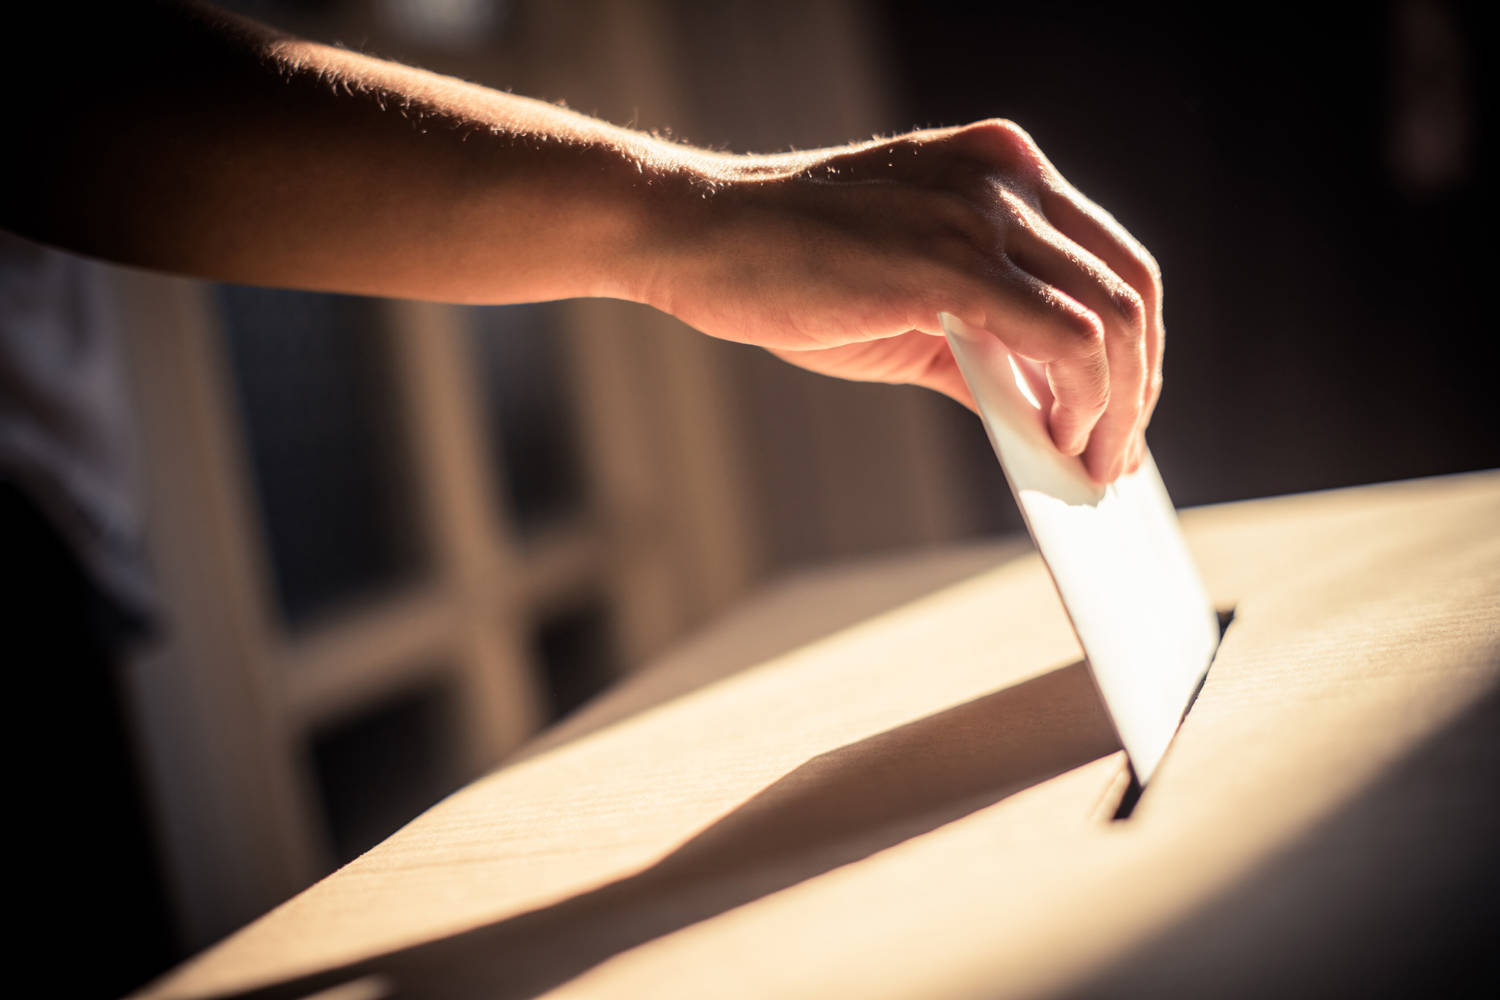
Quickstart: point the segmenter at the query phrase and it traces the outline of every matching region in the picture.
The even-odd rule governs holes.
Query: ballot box
[[[1500,968],[1500,474],[1486,472],[1186,510],[1183,528],[1227,628],[1206,682],[1145,794],[1122,810],[1124,758],[1045,569],[1024,544],[991,544],[810,572],[778,583],[541,739],[508,764],[444,800],[371,851],[151,985],[142,997],[620,997],[1497,996]]]

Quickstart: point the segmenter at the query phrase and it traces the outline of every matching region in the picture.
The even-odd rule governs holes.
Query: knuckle
[[[1059,310],[1059,318],[1064,329],[1068,334],[1074,356],[1079,357],[1087,357],[1100,354],[1103,350],[1105,342],[1105,328],[1099,317],[1091,311],[1065,308]]]
[[[1162,272],[1158,259],[1142,246],[1140,251],[1141,261],[1146,270],[1149,281],[1155,290],[1159,293],[1162,287]]]
[[[1141,247],[1138,258],[1143,274],[1140,290],[1147,297],[1149,306],[1153,309],[1163,301],[1163,286],[1160,266],[1155,257]]]
[[[1009,119],[994,118],[986,120],[984,124],[998,142],[1003,143],[1006,147],[1019,152],[1030,152],[1036,150],[1036,144],[1029,134],[1017,123]]]
[[[992,118],[975,123],[971,128],[971,132],[980,142],[986,159],[1010,170],[1039,181],[1045,179],[1045,160],[1038,146],[1032,138],[1020,125],[1008,119]]]
[[[1127,335],[1132,342],[1143,338],[1148,315],[1148,311],[1144,300],[1140,294],[1132,288],[1127,286],[1115,290],[1110,296],[1113,308],[1126,322]]]

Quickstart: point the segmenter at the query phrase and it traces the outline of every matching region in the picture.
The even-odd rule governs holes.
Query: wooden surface
[[[1215,601],[1236,611],[1204,690],[1132,817],[1110,823],[1122,758],[1049,582],[1035,558],[1009,547],[979,548],[808,575],[773,589],[535,745],[522,758],[452,796],[363,857],[164,978],[143,996],[407,996],[896,997],[1189,996],[1495,994],[1500,793],[1500,475],[1489,473],[1190,510],[1183,521]]]

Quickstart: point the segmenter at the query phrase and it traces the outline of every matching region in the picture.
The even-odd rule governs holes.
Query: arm
[[[12,132],[28,139],[25,155],[5,157],[0,223],[39,240],[124,263],[237,282],[472,303],[611,296],[652,304],[714,336],[760,345],[803,367],[843,377],[925,384],[971,404],[937,326],[937,312],[950,311],[1046,366],[1054,398],[1050,424],[1059,448],[1080,454],[1102,481],[1139,461],[1140,437],[1157,391],[1161,358],[1160,287],[1154,262],[1112,219],[1066,184],[1021,130],[1005,122],[987,122],[825,150],[755,157],[709,153],[616,127],[550,105],[306,41],[207,8],[110,4],[83,33],[42,24],[31,36],[44,50],[74,36],[48,63],[68,68],[54,79],[10,79],[9,92],[26,94]]]
[[[28,137],[24,157],[6,157],[2,223],[33,238],[115,261],[228,281],[461,302],[490,303],[626,293],[624,267],[642,233],[648,162],[653,180],[669,175],[660,143],[556,107],[288,36],[212,9],[168,4],[109,4],[90,12],[95,21],[82,33],[44,24],[35,34],[40,43],[67,37],[69,49],[39,63],[58,67],[51,79],[16,81],[8,90],[27,93],[16,134]]]

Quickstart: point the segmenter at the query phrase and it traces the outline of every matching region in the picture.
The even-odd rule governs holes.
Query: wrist
[[[630,236],[622,261],[620,297],[680,316],[685,299],[700,296],[715,287],[736,249],[754,203],[766,204],[765,196],[773,185],[801,173],[816,157],[809,153],[762,156],[725,154],[649,139],[650,146],[641,150],[630,199],[632,221]]]
[[[626,188],[622,200],[627,220],[614,258],[616,285],[612,295],[673,313],[672,303],[692,264],[703,265],[722,205],[720,195],[734,173],[737,159],[641,135],[622,149]]]

